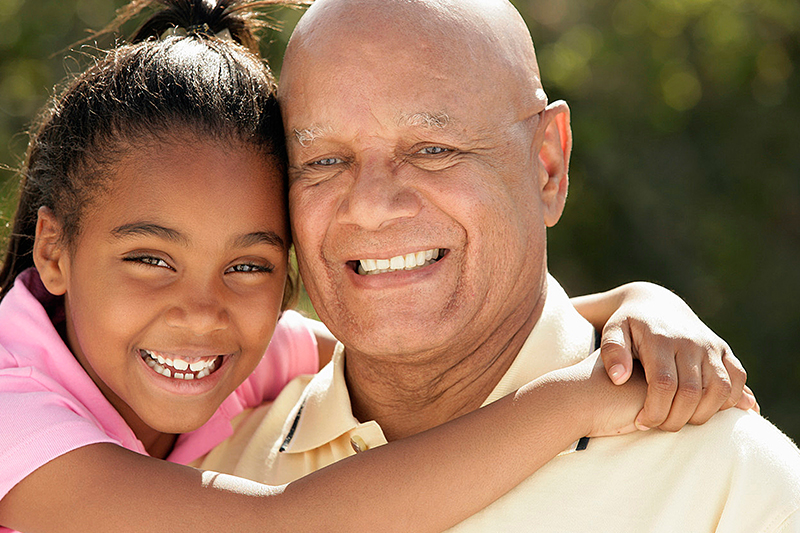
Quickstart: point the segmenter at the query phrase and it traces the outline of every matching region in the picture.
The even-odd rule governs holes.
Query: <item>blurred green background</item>
[[[574,136],[570,196],[564,218],[550,233],[550,267],[571,294],[601,290],[639,278],[660,283],[679,293],[711,327],[727,340],[746,367],[764,414],[798,442],[800,436],[800,113],[800,4],[795,0],[516,0],[516,4],[529,24],[537,46],[545,87],[551,99],[565,98],[572,108]],[[106,25],[124,0],[0,0],[0,163],[7,168],[0,173],[0,225],[7,224],[13,213],[16,177],[12,169],[20,165],[27,143],[26,128],[61,79],[85,67],[91,47],[65,56],[65,50],[88,33]],[[285,19],[284,32],[272,32],[266,38],[263,50],[277,71],[288,34],[300,12],[287,10],[273,12],[275,20]]]

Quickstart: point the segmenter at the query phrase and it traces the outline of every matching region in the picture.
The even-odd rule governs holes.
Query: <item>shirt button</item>
[[[366,443],[362,437],[358,435],[352,435],[350,441],[351,445],[353,449],[357,454],[368,449],[368,447]]]

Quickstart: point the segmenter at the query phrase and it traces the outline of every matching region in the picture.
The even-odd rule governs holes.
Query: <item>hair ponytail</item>
[[[161,7],[141,26],[129,43],[113,49],[70,83],[49,105],[31,137],[21,175],[20,198],[0,277],[0,299],[9,291],[17,275],[33,265],[32,254],[38,210],[42,206],[50,207],[61,225],[66,246],[72,246],[81,229],[81,215],[107,187],[110,167],[127,148],[148,137],[167,136],[176,131],[188,131],[217,140],[246,143],[275,158],[276,164],[285,165],[284,137],[273,77],[265,63],[250,51],[256,46],[252,28],[261,25],[254,17],[254,8],[278,5],[297,5],[304,2],[214,0],[135,0],[119,11],[116,19],[103,32],[112,31],[147,7]],[[290,275],[283,304],[288,305],[297,291],[297,281]],[[178,28],[171,37],[161,38],[169,28]]]

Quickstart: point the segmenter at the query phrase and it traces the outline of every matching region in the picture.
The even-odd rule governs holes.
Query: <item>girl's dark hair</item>
[[[268,66],[252,52],[256,43],[247,6],[279,3],[275,1],[248,3],[230,0],[136,0],[121,10],[116,23],[150,5],[163,6],[141,26],[130,42],[106,53],[51,101],[32,134],[21,176],[20,197],[0,277],[0,299],[9,291],[17,275],[33,265],[32,253],[38,209],[43,205],[51,209],[60,223],[65,246],[72,247],[81,230],[81,216],[109,185],[109,168],[128,148],[151,140],[173,142],[189,133],[225,143],[247,143],[273,159],[285,171],[284,133],[275,94],[276,84]],[[298,284],[294,271],[287,280],[283,309],[294,301]]]

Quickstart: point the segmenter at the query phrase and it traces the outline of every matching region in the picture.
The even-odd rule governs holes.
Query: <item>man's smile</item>
[[[361,259],[354,263],[354,267],[359,275],[369,275],[380,274],[404,270],[412,270],[424,267],[434,263],[446,254],[447,249],[434,248],[392,257],[388,259]]]

